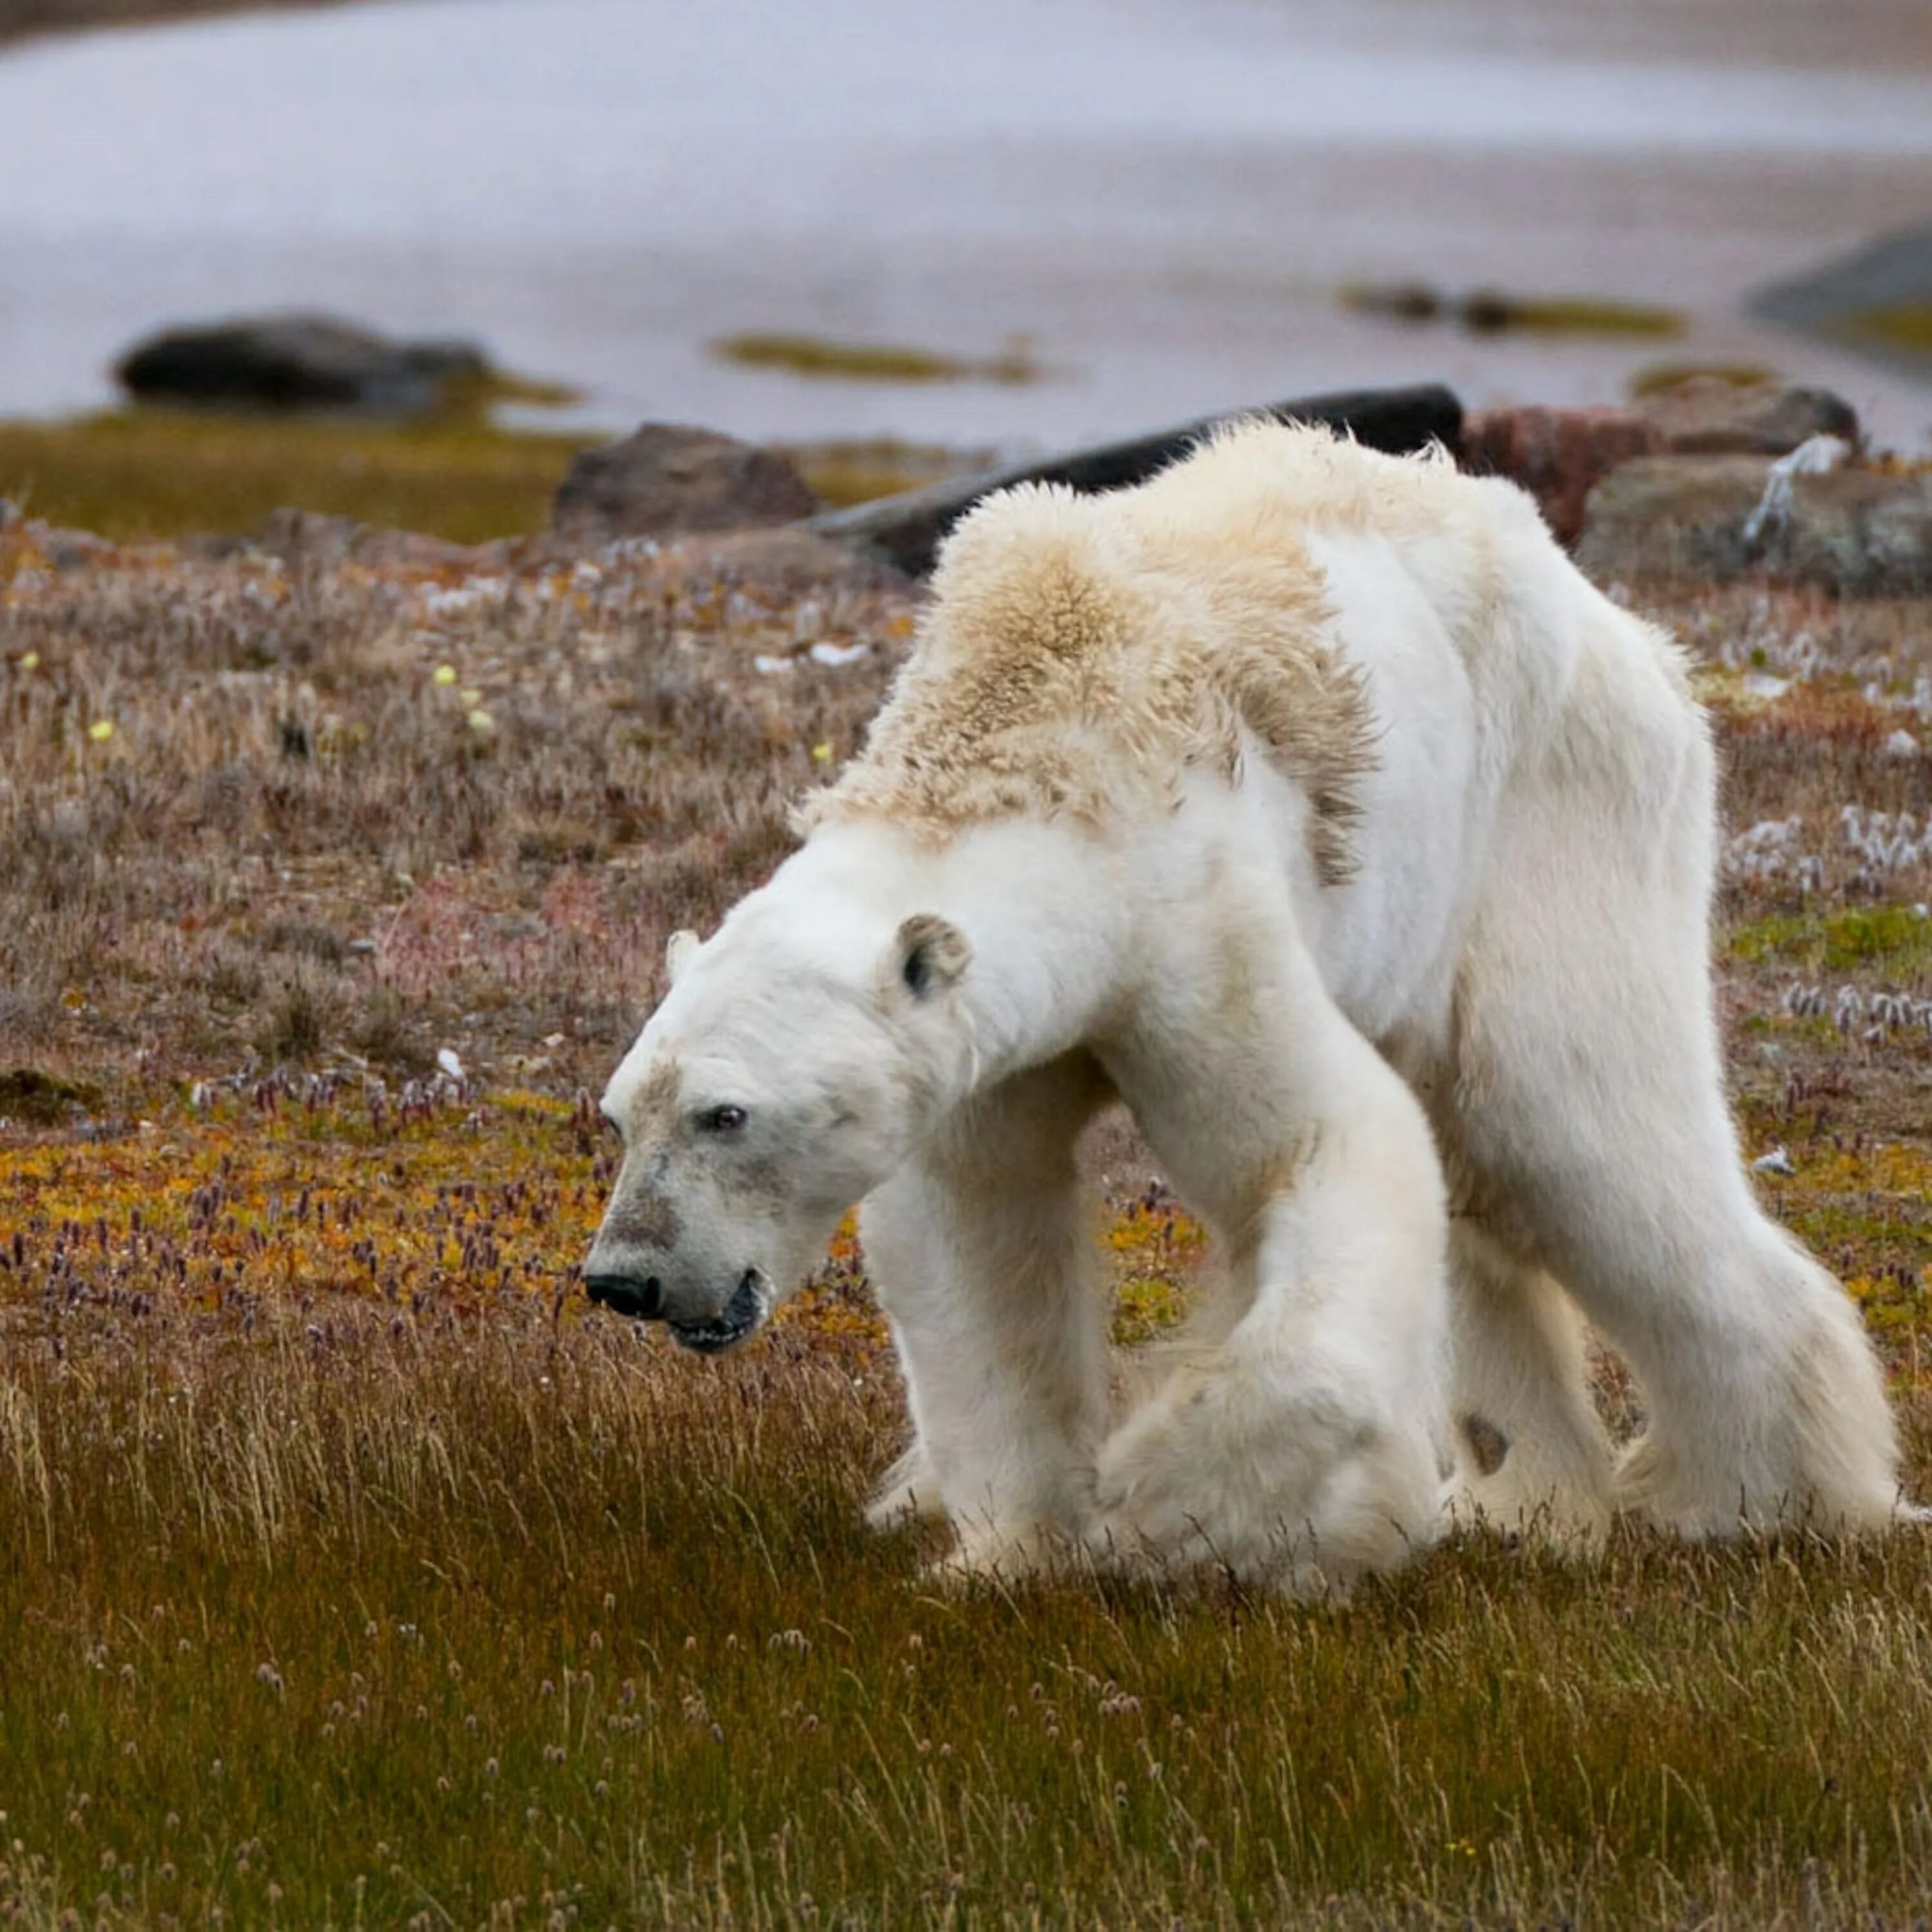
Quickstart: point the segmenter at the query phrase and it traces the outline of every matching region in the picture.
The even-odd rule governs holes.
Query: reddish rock
[[[1663,446],[1660,433],[1653,424],[1634,411],[1610,408],[1571,410],[1528,406],[1474,412],[1465,420],[1462,465],[1473,474],[1504,476],[1534,495],[1553,532],[1566,546],[1574,544],[1582,530],[1586,501],[1595,484],[1621,464],[1657,452]]]

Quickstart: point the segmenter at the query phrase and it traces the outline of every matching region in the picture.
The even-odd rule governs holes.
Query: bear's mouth
[[[695,1324],[667,1323],[671,1334],[680,1346],[706,1356],[722,1353],[741,1343],[763,1325],[769,1312],[770,1298],[758,1270],[747,1270],[725,1307],[710,1321]]]

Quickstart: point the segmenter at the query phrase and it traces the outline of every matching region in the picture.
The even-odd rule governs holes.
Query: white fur
[[[1463,1498],[1492,1519],[1588,1533],[1622,1506],[1693,1535],[1793,1522],[1857,1528],[1888,1522],[1898,1506],[1896,1448],[1877,1367],[1849,1300],[1756,1206],[1725,1108],[1706,959],[1714,784],[1708,737],[1670,640],[1603,598],[1572,568],[1518,491],[1298,432],[1249,429],[1137,490],[1051,514],[1091,523],[1096,568],[1136,572],[1210,610],[1221,560],[1271,544],[1301,550],[1326,584],[1327,640],[1365,681],[1376,728],[1375,761],[1356,786],[1351,878],[1324,884],[1312,860],[1310,794],[1247,740],[1234,778],[1192,766],[1160,798],[1096,825],[1034,814],[964,824],[934,840],[878,819],[827,823],[680,971],[604,1102],[663,1174],[676,1128],[635,1123],[650,1080],[700,1067],[708,1096],[836,1127],[767,1142],[785,1178],[769,1246],[726,1249],[712,1212],[691,1256],[599,1248],[607,1268],[684,1268],[701,1284],[809,1250],[844,1190],[864,1192],[863,1237],[904,1363],[917,1438],[880,1502],[947,1514],[967,1567],[1024,1568],[1076,1546],[1104,1562],[1226,1565],[1240,1575],[1305,1589],[1391,1565],[1438,1532],[1451,1465]],[[1226,1251],[1230,1298],[1146,1400],[1117,1420],[1106,1400],[1105,1310],[1071,1157],[1081,1128],[1117,1094]],[[1643,1385],[1648,1426],[1618,1468],[1584,1388],[1579,1309],[1625,1353]],[[907,922],[923,914],[958,938],[963,971],[906,990]]]

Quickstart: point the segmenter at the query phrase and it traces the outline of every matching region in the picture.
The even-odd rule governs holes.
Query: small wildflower
[[[103,718],[96,721],[88,727],[88,735],[91,740],[97,743],[105,743],[114,736],[116,728],[114,723],[110,719]]]
[[[832,748],[829,743],[821,742],[813,746],[811,752],[812,759],[817,764],[829,764],[832,758]]]
[[[438,665],[433,672],[433,682],[439,686],[448,687],[454,686],[458,681],[458,672],[452,664],[444,663]]]
[[[488,710],[479,706],[471,710],[468,714],[467,722],[471,730],[480,736],[487,736],[494,733],[496,724],[494,718]]]
[[[36,651],[28,651],[24,654],[19,661],[21,670],[31,672],[38,668],[41,661],[39,653]]]

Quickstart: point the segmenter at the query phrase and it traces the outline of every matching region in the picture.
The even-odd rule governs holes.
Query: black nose
[[[633,1318],[648,1320],[658,1318],[662,1305],[662,1282],[653,1276],[640,1280],[624,1276],[599,1275],[586,1276],[585,1287],[592,1300],[610,1308],[614,1312]]]

